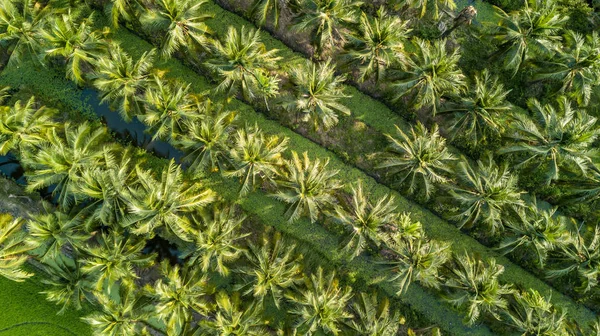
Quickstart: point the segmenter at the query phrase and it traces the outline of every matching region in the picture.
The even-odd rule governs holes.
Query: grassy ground
[[[80,336],[91,335],[91,329],[80,318],[89,312],[84,310],[80,311],[69,309],[62,315],[55,315],[59,308],[54,303],[47,301],[44,294],[39,293],[46,288],[37,275],[27,281],[19,283],[0,277],[0,327],[0,336]]]

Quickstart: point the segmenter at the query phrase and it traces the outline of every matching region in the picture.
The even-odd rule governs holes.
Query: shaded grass
[[[0,315],[0,336],[80,336],[92,334],[90,327],[81,318],[92,311],[88,308],[84,307],[80,312],[73,309],[67,309],[63,315],[56,315],[59,307],[53,303],[46,300],[45,295],[38,293],[49,287],[41,283],[42,276],[37,275],[23,282],[17,283],[0,276],[0,304],[2,308]],[[26,266],[27,271],[34,272],[40,272],[30,266]]]

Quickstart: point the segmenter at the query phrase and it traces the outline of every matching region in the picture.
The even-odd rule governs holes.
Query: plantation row
[[[204,182],[183,176],[182,169],[171,161],[161,174],[144,168],[146,158],[111,141],[105,128],[87,123],[59,125],[53,121],[56,110],[35,106],[33,98],[26,103],[17,102],[11,107],[2,107],[2,120],[13,132],[4,132],[4,150],[16,152],[25,168],[29,190],[56,185],[58,210],[52,209],[27,221],[27,232],[20,230],[24,221],[4,221],[3,275],[20,281],[29,275],[18,269],[27,259],[22,253],[29,250],[43,263],[55,288],[46,292],[49,299],[63,305],[80,307],[83,300],[97,300],[105,311],[86,318],[99,334],[120,335],[140,332],[150,316],[158,317],[166,326],[167,334],[190,334],[192,312],[212,317],[200,323],[196,334],[221,334],[225,329],[232,333],[265,334],[269,318],[263,310],[270,302],[278,308],[284,296],[289,302],[288,314],[300,316],[293,327],[303,334],[321,330],[336,333],[346,319],[350,334],[396,334],[399,327],[397,315],[377,314],[377,297],[360,296],[351,315],[349,310],[351,291],[349,287],[338,286],[334,276],[324,276],[321,269],[313,272],[303,289],[299,258],[291,247],[271,236],[262,239],[263,247],[244,240],[250,234],[241,229],[245,217],[225,202],[218,202],[215,191],[203,187]],[[394,213],[388,199],[371,204],[358,186],[345,208],[345,215],[386,223],[389,231],[378,235],[388,243],[386,264],[400,271],[398,277],[403,281],[412,281],[405,273],[416,272],[421,284],[429,280],[433,286],[439,276],[446,275],[447,298],[466,306],[469,311],[506,315],[519,331],[538,330],[541,323],[547,324],[544,329],[560,335],[578,330],[567,323],[565,315],[558,312],[535,291],[519,292],[506,285],[498,284],[496,277],[503,270],[492,260],[488,266],[466,254],[450,258],[447,248],[426,239],[418,223],[413,223],[408,216]],[[141,252],[155,233],[177,239],[185,257],[185,266],[172,266],[165,260],[161,265],[161,276],[157,280],[145,270],[157,256]],[[410,262],[408,253],[415,251],[430,252],[429,269],[406,269]],[[247,290],[245,294],[254,296],[257,301],[246,304],[233,294],[226,294],[221,287]],[[241,277],[224,286],[222,278],[242,272]],[[497,307],[479,304],[483,297],[488,301],[495,297]],[[468,286],[487,288],[487,292],[475,294]],[[289,163],[287,177],[298,175]],[[513,314],[496,309],[505,308],[510,301]],[[210,112],[199,110],[199,116],[210,117]],[[230,264],[242,268],[236,272],[230,272]],[[246,256],[244,263],[236,264],[243,252]],[[279,325],[271,327],[286,330],[291,326]],[[359,320],[349,321],[353,315]]]
[[[548,273],[552,278],[564,276],[582,283],[578,290],[589,297],[589,279],[594,283],[594,262],[588,263],[589,259],[582,261],[583,269],[578,275],[574,274],[571,262],[553,266],[565,272],[544,271],[544,264],[548,251],[558,250],[555,260],[563,260],[565,254],[579,264],[579,257],[571,253],[575,248],[581,253],[586,247],[576,246],[572,242],[577,241],[577,225],[567,224],[562,218],[539,238],[538,231],[546,230],[535,216],[531,219],[527,214],[535,213],[536,203],[524,205],[516,181],[504,166],[496,167],[492,162],[478,170],[470,169],[461,159],[457,165],[452,155],[446,152],[445,143],[439,140],[425,141],[429,132],[417,125],[416,135],[409,137],[399,133],[400,141],[392,139],[390,160],[377,166],[384,167],[390,164],[400,172],[399,177],[392,176],[390,180],[410,181],[405,191],[426,190],[425,199],[435,191],[435,183],[448,182],[448,178],[455,172],[465,176],[464,181],[458,181],[457,194],[452,190],[446,194],[436,191],[442,195],[429,203],[439,206],[440,199],[445,208],[437,209],[437,213],[452,213],[451,219],[456,221],[459,226],[475,226],[480,230],[474,234],[484,235],[488,245],[500,246],[507,253],[531,236],[537,236],[530,242],[526,242],[531,252],[516,260],[544,278]],[[288,103],[279,103],[287,109],[280,109],[277,117],[284,124],[290,124],[289,116],[290,104],[304,104],[302,97],[316,85],[315,81],[327,82],[326,76],[330,78],[330,100],[335,100],[342,95],[339,84],[342,80],[334,77],[332,69],[326,66],[317,74],[317,68],[313,69],[313,78],[299,78],[310,71],[310,63],[306,72],[297,66],[293,72],[291,80],[297,90],[283,98],[298,100]],[[222,79],[221,85],[229,90],[240,91],[246,102],[255,96],[266,101],[266,109],[270,109],[266,96],[252,91],[253,71],[273,70],[276,65],[257,65],[258,53],[254,52],[254,63],[250,66],[245,65],[242,74],[227,73]],[[241,47],[249,45],[251,39],[258,44],[256,35],[252,36],[248,35],[245,43],[238,43],[239,50],[231,50],[232,44],[228,45],[230,54],[223,50],[217,51],[221,58],[216,61],[226,68],[239,56]],[[492,86],[498,92],[503,90],[497,85],[497,81],[485,73],[479,82],[485,87],[480,90],[488,92]],[[460,198],[460,193],[469,193],[478,188],[479,197],[468,200],[461,200],[458,209],[455,202],[447,199]],[[501,171],[480,185],[474,186],[476,173],[488,173],[493,171]],[[503,185],[506,197],[503,199],[494,199],[496,190],[491,190],[494,182]],[[500,242],[498,234],[507,228],[516,235]],[[566,293],[570,293],[572,287],[569,282],[558,283],[554,281]],[[480,206],[488,212],[480,215],[477,208],[470,208],[474,202],[481,202]],[[224,39],[229,42],[242,37],[232,36],[230,29]],[[326,147],[342,150],[349,144],[345,143],[335,147],[335,143]],[[355,157],[365,156],[365,148],[361,147]],[[421,167],[424,158],[430,160],[430,167]],[[552,234],[559,230],[558,238],[546,238]],[[585,127],[593,125],[595,118],[590,118]],[[215,60],[210,60],[207,65],[209,69],[214,66]],[[272,54],[275,50],[270,50],[271,62],[277,60]],[[277,75],[287,80],[284,73],[280,72]],[[353,134],[352,129],[347,129],[346,134]],[[264,55],[260,60],[270,59]],[[291,108],[292,111],[301,112],[296,108]],[[404,147],[399,143],[410,143]],[[169,41],[168,35],[163,41]],[[500,218],[509,218],[506,222]],[[221,77],[217,72],[214,77]],[[235,78],[239,79],[236,86]],[[245,73],[248,78],[243,78]],[[277,92],[272,95],[282,94]]]
[[[495,77],[486,70],[476,76],[468,97],[457,97],[456,93],[440,92],[438,98],[432,100],[434,116],[439,101],[444,101],[438,113],[454,115],[435,119],[445,128],[444,133],[455,134],[452,140],[473,155],[473,150],[481,152],[476,146],[481,146],[490,136],[489,132],[497,132],[493,142],[498,142],[505,123],[513,121],[515,135],[506,135],[513,138],[498,153],[534,151],[521,156],[532,168],[538,163],[530,164],[539,157],[551,158],[547,167],[553,175],[547,182],[558,177],[560,165],[572,170],[561,175],[570,181],[559,181],[569,207],[577,201],[590,205],[587,217],[595,224],[598,204],[593,201],[597,198],[598,168],[591,161],[597,156],[593,146],[599,132],[595,118],[576,108],[564,97],[545,105],[532,101],[530,106],[534,116],[539,116],[541,126],[518,111],[508,117],[500,115],[515,108],[505,99],[510,90],[505,90]],[[389,91],[393,94],[398,92],[394,79],[384,77],[386,67],[396,72],[398,66],[404,67],[402,71],[422,75],[424,79],[444,75],[443,70],[435,69],[435,76],[426,74],[435,62],[444,65],[448,75],[459,74],[458,68],[459,54],[455,52],[444,61],[440,57],[446,57],[445,40],[429,45],[417,41],[417,53],[425,57],[408,65],[396,63],[402,58],[402,39],[401,32],[408,33],[400,19],[387,16],[379,10],[371,20],[364,14],[359,21],[362,28],[339,34],[348,41],[344,48],[326,48],[333,58],[338,59],[338,68],[354,74],[353,83],[367,81],[361,88],[373,94],[377,90]],[[503,179],[504,199],[495,200],[485,216],[474,218],[471,212],[452,211],[453,203],[435,211],[439,213],[452,213],[451,219],[461,227],[475,227],[477,236],[484,237],[488,245],[497,246],[507,252],[513,251],[512,247],[530,244],[537,245],[525,258],[512,258],[544,278],[546,272],[552,278],[565,272],[544,271],[545,261],[548,250],[561,249],[572,235],[578,236],[576,226],[561,224],[548,226],[540,223],[536,216],[527,216],[537,204],[522,207],[517,180],[501,163],[498,169],[504,173],[496,176],[498,180]],[[431,208],[439,207],[439,202],[448,204],[448,198],[457,198],[452,187],[449,193],[437,191],[435,185],[448,182],[448,178],[458,173],[457,186],[474,184],[478,171],[459,163],[459,169],[452,169],[453,154],[458,154],[450,148],[448,153],[444,142],[422,139],[428,132],[416,124],[415,135],[405,136],[413,130],[405,129],[391,139],[392,158],[380,164],[366,168],[373,170],[378,167],[392,167],[387,173],[394,173],[389,180],[398,183],[404,192],[417,193],[416,198],[427,201],[432,194],[438,194],[428,203]],[[573,67],[571,75],[584,76],[588,101],[598,77],[597,55],[598,51],[594,38],[590,37],[587,43],[584,39],[577,40],[583,50],[575,52],[580,58],[576,64],[568,63]],[[303,7],[295,11],[295,25],[280,27],[276,33],[278,37],[302,28],[301,23],[328,10],[339,11],[322,17],[352,17],[352,11],[341,5],[333,9],[313,7],[307,9]],[[538,187],[545,184],[531,177],[540,176],[540,169],[532,170],[523,169],[518,171],[525,180],[532,181],[538,192],[547,193]],[[595,307],[594,298],[589,296],[588,277],[581,275],[578,296],[591,300],[587,303]],[[585,246],[569,247],[567,259],[577,259],[575,249],[582,255],[586,255]],[[544,15],[551,16],[559,12],[557,7],[548,4],[543,8]],[[267,2],[256,1],[259,14],[269,14]],[[374,152],[369,148],[361,147],[351,160]],[[390,124],[373,122],[374,128],[384,132],[389,131]],[[507,230],[522,236],[501,240],[500,233]],[[478,190],[480,198],[492,198],[494,190]],[[594,224],[583,230],[582,235],[590,235],[589,240],[593,242]],[[285,41],[299,46],[299,50],[309,50],[296,40],[286,36]],[[512,12],[510,18],[532,16],[531,12]],[[536,235],[540,231],[546,231],[542,240],[528,239],[526,235]],[[562,292],[570,292],[571,283],[559,284],[554,281],[555,286],[566,287]],[[328,42],[337,41],[340,46],[345,39],[328,36]],[[539,131],[544,126],[547,133],[546,140],[542,139]],[[344,26],[340,20],[338,28],[355,28],[351,25]],[[463,85],[457,82],[447,88],[454,89]],[[422,97],[425,90],[413,95],[415,99]],[[597,266],[592,266],[588,271],[580,270],[590,275]],[[380,113],[380,120],[387,120],[389,115]],[[531,5],[526,11],[543,10]],[[421,119],[425,122],[434,122],[427,115]],[[483,172],[490,172],[495,168],[489,165]],[[312,30],[310,36],[318,38],[317,31]],[[353,124],[347,123],[339,128],[350,128]],[[340,130],[339,134],[352,133],[348,130]],[[493,149],[498,144],[490,144],[486,149]],[[562,120],[558,123],[555,115],[562,116]],[[573,171],[584,173],[573,177]],[[535,148],[530,144],[536,141],[539,146]],[[464,134],[468,139],[456,139]],[[567,85],[575,91],[574,96],[578,94],[577,89]],[[340,149],[347,148],[347,144],[341,144]],[[416,82],[415,77],[405,82]],[[576,80],[574,85],[585,85]],[[436,134],[436,123],[431,133]],[[570,140],[560,143],[565,136]],[[226,1],[221,1],[233,7],[237,7]],[[322,29],[323,35],[331,30]],[[322,24],[335,25],[335,21]],[[417,101],[415,108],[422,108]],[[428,166],[422,167],[423,162],[428,162]],[[513,160],[513,165],[522,165]],[[532,131],[532,127],[537,127],[538,131]],[[586,257],[584,263],[592,261]],[[320,45],[313,39],[313,45]],[[482,200],[487,203],[494,200]],[[414,45],[407,48],[414,49]]]
[[[174,163],[162,164],[142,152],[113,143],[106,129],[97,123],[66,124],[62,127],[56,120],[57,111],[37,105],[33,99],[0,108],[3,125],[11,127],[13,133],[3,132],[3,148],[19,156],[26,170],[29,190],[55,185],[57,208],[47,205],[45,214],[33,214],[29,220],[9,220],[4,216],[1,227],[3,248],[0,260],[2,275],[19,282],[32,275],[20,269],[28,257],[22,253],[28,252],[42,263],[52,289],[45,292],[49,300],[57,302],[64,309],[70,306],[80,308],[85,301],[99,303],[104,311],[85,318],[99,335],[133,335],[150,326],[164,327],[168,335],[193,334],[235,334],[262,335],[280,330],[289,334],[292,329],[301,334],[311,334],[319,330],[341,334],[396,335],[401,327],[399,314],[390,310],[386,298],[352,292],[350,287],[340,285],[334,272],[326,273],[320,268],[311,271],[303,270],[303,259],[289,239],[282,239],[280,233],[266,231],[261,237],[260,222],[248,221],[239,208],[218,197],[216,192],[203,186],[204,180],[185,176],[180,167]],[[177,241],[185,259],[175,265],[164,259],[158,267],[152,267],[158,255],[146,251],[156,233]],[[419,234],[419,225],[403,215],[403,220]],[[163,166],[161,172],[144,168],[149,164],[154,167]],[[256,236],[250,240],[248,228],[252,228]]]
[[[184,133],[188,131],[187,124],[184,120],[191,121],[194,117],[194,113],[182,114],[177,117],[182,120],[175,120],[178,118],[173,118],[173,112],[186,112],[185,109],[171,109],[167,106],[155,107],[165,102],[153,103],[171,97],[178,97],[179,100],[185,102],[180,105],[190,105],[189,101],[185,101],[187,98],[184,86],[161,83],[157,78],[152,79],[148,78],[147,73],[144,68],[149,67],[148,62],[142,61],[132,66],[139,69],[139,77],[145,83],[133,87],[135,90],[128,92],[133,92],[130,96],[123,100],[121,106],[132,106],[131,111],[135,111],[133,114],[125,116],[131,117],[136,114],[140,113],[139,118],[151,127],[154,127],[153,132],[157,137],[171,138],[177,142],[177,136],[172,136],[180,133]],[[264,182],[264,177],[267,180],[277,175],[274,169],[270,169],[268,164],[264,167],[259,168],[257,172],[247,168],[248,167],[241,168],[236,163],[229,163],[240,159],[239,154],[237,158],[235,152],[226,149],[221,153],[217,153],[214,161],[212,155],[208,155],[208,159],[192,163],[193,167],[197,162],[196,166],[191,169],[202,168],[207,168],[203,165],[209,166],[213,169],[218,168],[227,175],[242,175],[244,183],[242,189],[243,193],[257,185]],[[111,46],[108,48],[110,57],[114,59],[104,65],[106,68],[115,67],[115,59],[124,59],[124,63],[134,63],[125,57],[118,51],[118,47]],[[275,156],[279,153],[283,152],[283,148],[282,144],[284,140],[279,141],[275,140],[267,143],[273,143],[272,147],[277,149],[273,151]],[[109,85],[109,89],[105,89],[108,98],[114,98],[119,96],[119,92],[115,89],[111,91]],[[282,165],[278,160],[270,158],[272,152],[265,155],[272,166],[277,166]],[[356,243],[353,239],[349,239],[346,246],[349,251],[360,245]],[[244,131],[240,137],[250,138],[247,134],[255,134],[259,132],[255,129],[250,128],[250,131]],[[150,92],[143,86],[150,82],[155,82],[155,88]],[[97,76],[101,78],[93,78],[97,87],[102,88],[102,76]],[[140,97],[149,102],[150,106],[142,106]],[[177,106],[177,102],[171,101],[164,105]],[[290,214],[302,214],[301,208],[298,212],[290,212]],[[345,223],[349,227],[357,225]],[[188,142],[188,146],[193,146],[192,142]],[[127,114],[125,107],[121,110]],[[313,214],[312,219],[314,220],[317,216]],[[227,128],[228,125],[226,125],[220,128]],[[110,71],[105,70],[105,75]],[[227,157],[230,152],[232,157]],[[377,241],[372,243],[377,246]],[[164,114],[170,114],[168,118]],[[210,161],[209,165],[205,161]],[[198,133],[202,132],[199,128]],[[223,162],[218,159],[222,158]]]

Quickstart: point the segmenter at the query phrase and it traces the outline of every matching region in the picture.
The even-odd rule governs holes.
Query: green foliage
[[[31,249],[25,242],[25,232],[21,230],[25,220],[17,219],[13,219],[8,215],[0,215],[0,275],[11,280],[20,282],[34,275],[28,272],[23,269],[23,265],[27,261],[27,257],[24,253]]]
[[[434,116],[441,99],[444,95],[456,94],[463,90],[465,85],[464,81],[464,77],[457,65],[460,57],[458,49],[449,54],[446,50],[446,40],[438,40],[431,42],[419,39],[415,39],[416,52],[407,59],[403,79],[392,83],[392,100],[396,101],[407,95],[414,101],[414,108],[419,109],[424,108],[431,109]]]
[[[396,125],[397,137],[386,134],[389,144],[386,152],[381,154],[382,162],[376,167],[385,170],[386,174],[394,176],[394,182],[407,189],[409,194],[417,193],[418,189],[425,199],[429,199],[433,194],[437,185],[450,181],[448,177],[452,172],[451,164],[456,158],[446,149],[445,140],[440,135],[436,124],[430,131],[420,122],[412,129],[410,134],[405,133]]]
[[[210,43],[208,37],[211,32],[205,21],[213,16],[206,13],[200,9],[208,2],[205,0],[196,1],[186,0],[182,1],[168,0],[155,0],[153,3],[154,7],[143,14],[140,21],[150,29],[164,34],[160,48],[162,57],[170,58],[174,52],[179,51],[185,48],[192,48],[195,46],[200,46],[207,49]]]
[[[299,67],[292,69],[291,76],[291,80],[294,85],[294,98],[288,102],[287,106],[288,110],[301,114],[303,121],[312,121],[315,129],[323,128],[328,129],[337,124],[338,120],[337,112],[349,115],[351,111],[338,101],[344,97],[342,83],[344,79],[342,76],[335,76],[335,66],[328,61],[324,63],[318,64],[307,61],[303,67]]]

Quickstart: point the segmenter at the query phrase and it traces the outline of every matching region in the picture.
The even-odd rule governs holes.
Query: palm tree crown
[[[425,108],[432,108],[434,116],[441,99],[444,95],[451,94],[455,94],[461,91],[465,85],[464,80],[464,76],[458,67],[459,56],[458,49],[450,53],[446,51],[446,40],[437,40],[434,42],[429,42],[419,39],[415,39],[417,50],[407,61],[406,70],[404,74],[404,78],[392,84],[393,91],[393,100],[398,100],[409,93],[412,100],[416,100],[414,106],[416,109]]]
[[[517,154],[521,153],[525,155],[516,158],[519,166],[526,165],[543,174],[546,185],[559,178],[561,169],[585,175],[589,169],[594,169],[592,160],[598,153],[591,145],[600,134],[600,128],[595,126],[597,119],[589,115],[584,111],[573,108],[569,100],[565,97],[559,97],[557,108],[550,104],[543,105],[533,98],[529,102],[530,109],[535,113],[535,120],[521,114],[517,114],[511,132],[506,136],[515,143],[502,148],[498,153],[505,154]]]
[[[436,185],[449,181],[447,177],[452,171],[450,163],[456,159],[447,149],[444,138],[439,134],[437,125],[434,125],[431,131],[419,122],[415,127],[411,128],[410,135],[404,132],[396,125],[397,138],[386,134],[389,144],[386,152],[382,154],[383,161],[377,167],[381,169],[385,169],[386,173],[397,177],[394,182],[407,188],[408,192],[413,195],[419,188],[427,200],[433,193]]]
[[[569,17],[559,12],[554,1],[546,0],[527,0],[523,9],[509,13],[508,14],[499,8],[495,7],[496,12],[501,21],[495,28],[496,29],[493,33],[494,38],[500,43],[498,47],[499,52],[504,55],[504,68],[511,70],[515,73],[519,70],[526,60],[537,57],[539,55],[547,54],[554,50],[561,39],[559,32]]]
[[[0,107],[0,155],[5,155],[14,150],[16,154],[31,151],[36,147],[41,145],[46,137],[46,133],[58,125],[53,119],[56,113],[55,110],[44,107],[35,108],[36,103],[33,97],[24,104],[19,100],[11,107],[6,106]]]
[[[27,261],[27,256],[23,253],[28,251],[31,247],[24,243],[27,234],[22,229],[25,220],[20,219],[13,219],[8,215],[4,215],[0,214],[0,275],[11,280],[20,282],[34,275],[22,269],[23,264]]]
[[[363,12],[360,19],[360,31],[353,33],[349,36],[348,50],[343,58],[348,58],[351,62],[357,65],[360,72],[359,80],[364,81],[373,78],[377,83],[385,78],[386,70],[394,65],[404,63],[405,59],[404,48],[403,43],[408,37],[411,30],[408,26],[408,22],[387,13],[383,6],[376,13],[375,17],[371,19],[367,14]]]
[[[291,73],[291,79],[294,85],[294,100],[287,105],[289,109],[298,113],[302,114],[304,121],[312,121],[316,130],[322,126],[326,129],[330,128],[338,123],[338,116],[336,112],[340,112],[347,115],[351,114],[349,109],[338,101],[341,99],[347,97],[343,92],[343,76],[335,76],[335,66],[329,61],[319,64],[307,61],[304,67],[294,68]]]
[[[259,30],[248,29],[244,26],[239,30],[230,26],[222,42],[217,39],[213,44],[215,57],[206,64],[218,73],[222,80],[216,90],[227,92],[230,95],[234,95],[240,92],[246,100],[252,100],[257,94],[257,89],[259,86],[257,74],[261,72],[268,72],[277,67],[275,63],[282,58],[277,56],[278,49],[267,50],[266,46],[262,43]]]
[[[168,58],[175,52],[182,48],[190,48],[196,45],[207,48],[209,44],[209,40],[207,36],[211,31],[205,23],[205,21],[213,16],[202,12],[201,7],[208,2],[205,0],[196,1],[188,0],[179,1],[171,0],[153,0],[154,6],[152,10],[148,11],[142,16],[141,21],[152,29],[166,32],[160,47],[162,56]]]
[[[517,178],[511,174],[506,165],[497,166],[490,155],[486,160],[478,161],[476,168],[464,161],[459,163],[458,172],[459,186],[452,187],[450,191],[451,196],[455,199],[459,207],[459,213],[453,217],[458,221],[459,227],[478,225],[484,225],[490,230],[491,234],[495,234],[503,229],[502,216],[523,205],[517,183]]]
[[[292,159],[285,162],[285,170],[276,182],[280,188],[274,195],[274,197],[284,202],[289,204],[286,214],[291,222],[308,212],[311,222],[315,222],[320,212],[324,208],[333,204],[335,200],[333,193],[342,186],[339,181],[332,179],[339,171],[327,170],[328,159],[323,163],[318,159],[311,162],[306,151],[301,159],[296,152],[292,152]]]
[[[108,48],[108,55],[99,59],[96,64],[96,72],[92,77],[94,80],[94,85],[101,91],[102,102],[109,102],[113,108],[117,109],[118,111],[126,121],[131,121],[133,116],[140,113],[142,109],[140,104],[139,97],[143,92],[149,82],[148,73],[153,65],[154,50],[144,53],[136,62],[116,44],[110,44]]]

